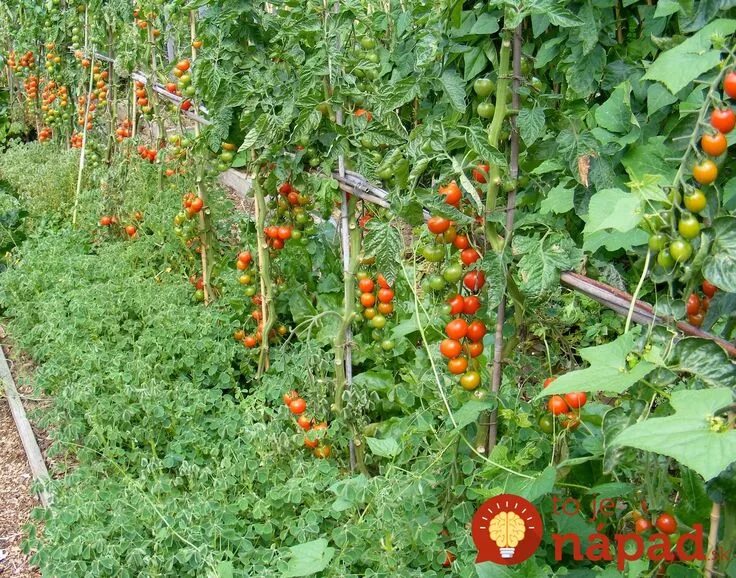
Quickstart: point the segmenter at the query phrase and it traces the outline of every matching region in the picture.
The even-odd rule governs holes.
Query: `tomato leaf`
[[[544,135],[545,123],[545,114],[543,109],[539,107],[535,107],[530,109],[526,108],[521,110],[517,117],[517,121],[521,137],[527,147],[530,146],[537,140]]]
[[[391,284],[397,277],[399,267],[399,258],[404,252],[403,239],[398,229],[390,223],[386,223],[378,219],[372,219],[366,225],[366,234],[363,245],[364,254],[368,257],[375,256],[377,267]]]
[[[714,221],[712,227],[715,233],[715,237],[711,249],[711,253],[705,260],[703,271],[705,278],[720,289],[730,293],[736,293],[736,217],[727,216],[718,218]]]
[[[481,400],[471,399],[463,404],[461,408],[454,413],[455,422],[457,425],[457,429],[462,429],[472,423],[476,422],[481,413],[487,410],[493,409],[496,405],[495,401],[485,400]]]
[[[282,575],[285,578],[291,578],[307,576],[323,571],[327,567],[334,556],[335,552],[334,548],[328,546],[328,541],[322,538],[316,540],[288,548],[291,556],[287,569]]]
[[[672,360],[675,365],[668,367],[674,371],[689,373],[699,378],[712,387],[725,386],[736,388],[736,363],[732,362],[726,352],[716,343],[707,339],[688,337],[679,341],[675,347],[672,356]]]
[[[366,440],[373,454],[381,457],[392,458],[398,455],[402,451],[398,443],[394,438],[390,437],[382,439],[367,437]]]
[[[449,69],[444,71],[440,79],[442,87],[452,107],[460,113],[464,113],[466,108],[465,95],[465,84],[462,78],[453,70]]]
[[[579,355],[591,365],[587,368],[569,372],[560,376],[552,383],[538,394],[535,399],[557,394],[563,394],[577,391],[588,392],[603,391],[617,393],[622,393],[650,373],[657,366],[642,359],[631,370],[627,366],[627,357],[635,348],[635,341],[638,336],[638,331],[631,331],[621,335],[614,341],[603,345],[581,349]]]
[[[595,119],[598,125],[612,132],[625,134],[629,132],[632,126],[640,126],[633,113],[631,107],[631,83],[627,80],[616,87],[611,95],[595,112]]]
[[[716,413],[733,403],[734,395],[731,389],[724,387],[704,390],[684,390],[673,392],[670,402],[675,414],[667,417],[651,418],[628,427],[613,440],[613,444],[628,446],[669,456],[701,475],[706,481],[712,479],[736,460],[736,431],[723,424],[721,428],[713,421]]]
[[[549,190],[545,199],[543,199],[540,205],[540,212],[544,214],[552,212],[558,214],[566,213],[574,207],[574,197],[575,187],[568,188],[559,182],[556,186]]]
[[[582,259],[583,253],[566,233],[555,233],[546,234],[543,238],[538,233],[532,236],[518,235],[513,238],[512,249],[515,256],[521,256],[518,265],[518,273],[521,280],[519,287],[522,292],[533,299],[538,299],[558,285],[560,271],[577,269]]]
[[[650,66],[643,79],[659,81],[667,87],[672,94],[676,94],[701,75],[717,66],[721,60],[721,48],[713,48],[713,39],[717,37],[726,37],[736,31],[736,20],[719,19],[707,25],[675,47],[662,53]]]

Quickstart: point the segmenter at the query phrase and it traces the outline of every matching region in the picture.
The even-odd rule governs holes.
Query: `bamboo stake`
[[[721,504],[717,502],[713,502],[710,517],[710,525],[708,537],[708,542],[706,552],[706,561],[704,569],[704,578],[712,578],[716,559],[716,551],[718,540],[719,527],[720,523]]]
[[[82,144],[80,155],[79,167],[72,218],[72,225],[76,228],[79,200],[81,192],[83,172],[84,171],[87,145],[87,129],[92,90],[93,90],[95,60],[93,54],[90,60],[90,69],[89,86],[86,99],[85,109],[85,113],[83,121]]]
[[[211,283],[210,266],[208,258],[210,221],[207,211],[207,194],[203,182],[202,168],[200,164],[197,169],[196,185],[197,189],[197,194],[202,200],[205,208],[199,212],[200,250],[204,297],[205,295],[205,304],[210,303],[213,297]],[[192,65],[195,61],[197,56],[197,51],[194,45],[196,37],[196,16],[195,11],[190,11],[189,16],[191,53],[191,59]],[[198,123],[194,123],[195,136],[199,137],[200,133],[200,127]],[[264,338],[267,344],[268,339],[266,335]]]

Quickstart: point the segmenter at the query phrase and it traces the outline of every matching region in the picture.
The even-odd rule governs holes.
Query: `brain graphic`
[[[490,538],[494,540],[499,548],[509,547],[514,548],[524,538],[526,531],[526,527],[524,522],[520,516],[513,512],[501,512],[492,519],[489,528]]]

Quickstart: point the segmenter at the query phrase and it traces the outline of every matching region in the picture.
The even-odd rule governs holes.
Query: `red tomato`
[[[307,405],[304,399],[300,398],[295,398],[289,405],[290,412],[296,415],[302,414],[306,409]]]
[[[302,414],[297,419],[297,423],[299,427],[305,431],[307,431],[311,429],[312,425],[312,420],[308,417]]]
[[[559,415],[569,412],[569,408],[567,404],[563,398],[559,395],[551,396],[548,402],[548,408],[550,412],[554,415]]]
[[[543,388],[544,388],[548,387],[551,383],[555,381],[557,378],[556,376],[553,376],[546,378],[543,384]]]
[[[278,188],[278,192],[283,195],[287,195],[292,192],[293,189],[291,184],[288,182],[286,182],[281,184]]]
[[[373,291],[375,285],[373,280],[367,278],[359,280],[358,285],[359,288],[362,293],[369,293]]]
[[[635,531],[638,535],[648,531],[652,529],[652,525],[650,521],[644,518],[639,518],[635,523]]]
[[[360,297],[360,301],[362,306],[366,308],[372,307],[375,303],[376,299],[374,293],[362,293]]]
[[[467,346],[468,352],[471,358],[475,358],[482,354],[484,347],[482,342],[476,342],[474,343],[469,343]]]
[[[291,233],[292,233],[291,227],[287,226],[280,226],[277,231],[278,237],[279,239],[283,240],[287,240],[291,237]]]
[[[480,259],[480,255],[476,249],[472,248],[467,248],[461,252],[461,259],[464,265],[468,266]]]
[[[379,302],[384,303],[389,303],[393,300],[394,296],[394,290],[390,289],[381,288],[378,292],[378,298]]]
[[[386,289],[390,288],[389,284],[383,275],[379,273],[376,280],[379,286],[380,287]]]
[[[701,303],[700,299],[698,295],[693,292],[689,297],[686,303],[686,313],[689,315],[695,315],[700,311]]]
[[[449,229],[450,225],[450,221],[443,217],[437,216],[433,216],[428,220],[427,225],[428,229],[433,233],[438,235],[443,233]]]
[[[464,298],[462,313],[469,315],[473,315],[479,310],[481,306],[481,301],[476,295],[472,295]]]
[[[467,330],[467,337],[473,342],[480,342],[483,338],[486,333],[486,328],[482,321],[476,319],[469,324]]]
[[[665,534],[673,534],[677,529],[677,523],[675,519],[672,515],[666,513],[662,513],[657,517],[655,524],[660,531]]]
[[[285,406],[289,406],[292,401],[299,398],[299,395],[296,390],[291,390],[283,395],[283,399]]]
[[[110,226],[112,223],[112,219],[111,217],[106,215],[106,216],[101,217],[99,223],[102,226]]]
[[[450,313],[453,315],[457,315],[464,312],[464,298],[459,294],[447,300],[451,307]]]
[[[453,245],[458,249],[462,251],[463,250],[469,248],[469,241],[467,235],[457,235],[453,241]]]
[[[251,263],[252,259],[252,255],[250,251],[242,251],[244,252],[240,252],[238,256],[238,260],[246,265],[246,267]]]
[[[726,134],[733,130],[736,125],[736,114],[729,108],[717,108],[712,111],[710,122],[712,126],[722,133]]]
[[[688,323],[696,327],[700,327],[704,320],[704,314],[701,310],[695,314],[687,315]]]
[[[583,407],[587,402],[587,397],[586,393],[582,392],[574,392],[565,394],[564,399],[570,408],[578,409]]]
[[[712,298],[715,294],[718,288],[707,280],[703,280],[701,287],[704,294],[709,297]],[[730,73],[735,75],[736,73]]]
[[[137,232],[137,228],[133,225],[127,225],[125,229],[129,237],[131,237],[135,236]]]
[[[714,135],[708,134],[704,134],[701,138],[701,147],[706,154],[714,157],[718,157],[726,151],[728,146],[726,138],[723,133],[716,131]]]
[[[272,239],[277,239],[278,237],[278,227],[274,226],[267,226],[264,231],[267,237],[271,238]]]
[[[459,340],[466,336],[468,328],[468,324],[465,320],[461,318],[451,320],[446,326],[445,331],[448,337],[452,339]]]
[[[448,368],[449,372],[455,375],[458,375],[465,372],[468,366],[468,362],[467,358],[461,356],[450,360],[448,363]]]
[[[730,71],[725,77],[723,82],[723,86],[724,92],[727,96],[733,99],[736,99],[736,72]]]
[[[487,164],[479,164],[473,169],[472,173],[473,177],[477,182],[482,183],[487,183],[487,178],[491,167]]]
[[[283,249],[284,245],[284,241],[280,239],[277,238],[272,240],[272,245],[273,249],[278,250],[279,250]]]
[[[248,348],[251,349],[255,347],[257,343],[255,337],[251,336],[246,336],[243,341],[244,345]]]
[[[453,206],[457,206],[462,198],[462,193],[460,188],[454,180],[447,185],[439,187],[439,194],[445,196],[445,202]]]
[[[570,430],[574,430],[578,428],[580,424],[580,419],[579,415],[573,412],[568,412],[565,416],[561,421],[561,425],[566,429]]]
[[[704,159],[703,161],[695,164],[692,170],[694,179],[701,185],[707,185],[713,183],[716,179],[718,175],[718,167],[711,159]]]
[[[459,356],[462,351],[462,347],[459,341],[452,339],[447,338],[443,340],[440,344],[440,351],[442,355],[448,358],[454,358]]]
[[[446,550],[445,553],[445,560],[443,563],[443,567],[450,567],[456,558],[456,557],[452,551]]]
[[[485,282],[485,276],[483,272],[474,270],[467,273],[466,274],[463,281],[464,284],[467,289],[474,292],[478,292],[483,286]]]
[[[304,445],[308,448],[312,449],[316,448],[319,444],[319,439],[310,439],[306,436],[304,439]]]

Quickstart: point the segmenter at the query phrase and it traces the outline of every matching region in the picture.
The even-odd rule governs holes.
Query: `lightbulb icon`
[[[499,549],[502,558],[507,559],[513,557],[517,545],[524,539],[526,532],[526,526],[524,521],[519,515],[512,511],[503,511],[498,514],[490,521],[489,528],[490,538],[495,542]]]

